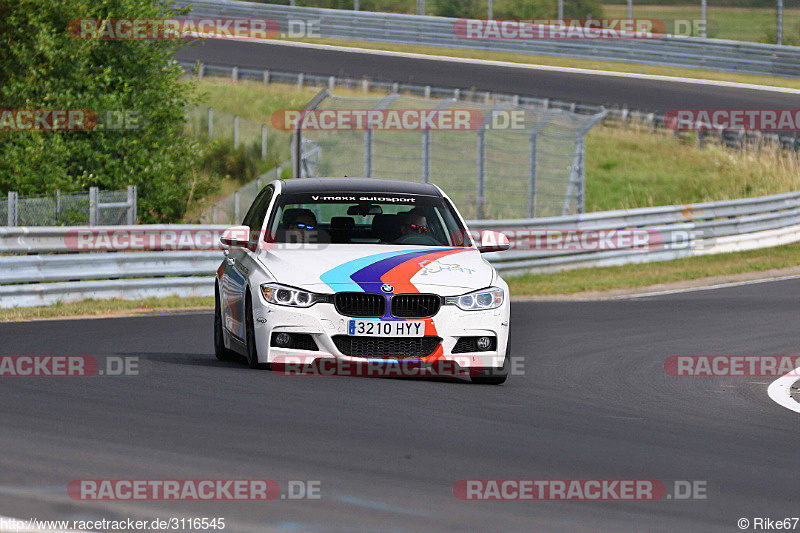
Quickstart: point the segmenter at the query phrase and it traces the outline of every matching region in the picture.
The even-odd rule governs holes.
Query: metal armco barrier
[[[516,247],[506,252],[486,254],[487,259],[502,273],[547,272],[590,266],[607,266],[668,260],[686,257],[776,246],[800,241],[800,191],[757,198],[592,213],[577,215],[516,220],[485,220],[468,222],[471,229],[503,231],[516,239]],[[192,249],[169,251],[93,252],[64,253],[76,248],[67,236],[80,231],[134,231],[150,234],[161,232],[205,232],[214,236],[226,226],[172,225],[79,228],[57,227],[0,228],[0,254],[49,254],[45,255],[0,255],[0,308],[46,305],[90,298],[112,298],[135,299],[153,296],[213,296],[213,275],[224,257],[206,238],[203,250]],[[529,234],[548,230],[612,231],[635,228],[643,229],[660,236],[661,242],[651,249],[618,248],[602,250],[563,250],[529,249],[522,245]],[[139,249],[148,247],[146,238]]]
[[[666,36],[660,39],[582,40],[467,40],[456,37],[453,27],[457,19],[427,16],[297,7],[226,0],[179,0],[182,5],[192,5],[192,15],[199,17],[233,17],[266,18],[277,20],[284,34],[289,33],[289,21],[308,27],[309,22],[320,38],[359,40],[519,53],[562,56],[725,71],[800,78],[800,47],[678,36]]]

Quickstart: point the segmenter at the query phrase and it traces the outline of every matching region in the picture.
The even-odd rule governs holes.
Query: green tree
[[[143,222],[176,221],[183,215],[191,189],[198,195],[193,169],[198,155],[197,144],[184,136],[184,104],[192,104],[195,98],[195,86],[183,80],[183,69],[172,62],[173,53],[183,42],[172,40],[82,40],[71,37],[67,30],[70,20],[84,18],[163,18],[185,14],[170,0],[0,0],[0,109],[88,109],[102,112],[127,110],[139,114],[138,129],[70,132],[0,131],[0,194],[14,189],[21,194],[49,193],[57,189],[64,191],[87,190],[91,185],[106,189],[120,189],[129,184],[138,185],[140,218]]]

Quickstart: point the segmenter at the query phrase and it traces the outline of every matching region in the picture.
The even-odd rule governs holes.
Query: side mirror
[[[508,250],[511,246],[509,239],[505,234],[498,232],[485,230],[481,232],[480,246],[479,244],[478,249],[479,253],[494,252]]]
[[[247,247],[249,242],[250,228],[247,226],[235,226],[226,229],[220,238],[220,242],[227,247]]]

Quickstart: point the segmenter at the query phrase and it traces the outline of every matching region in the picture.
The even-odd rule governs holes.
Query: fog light
[[[489,337],[479,337],[476,342],[476,344],[479,350],[484,351],[489,350],[492,344],[492,339]]]
[[[291,343],[292,339],[290,334],[286,333],[278,333],[275,338],[275,344],[280,347],[288,347]]]

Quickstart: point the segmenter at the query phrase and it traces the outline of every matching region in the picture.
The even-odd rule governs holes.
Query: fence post
[[[364,78],[361,83],[361,86],[362,92],[368,92],[369,90],[369,80],[365,78]]]
[[[60,218],[61,204],[60,191],[58,188],[56,191],[56,195],[55,216],[56,224],[60,224]]]
[[[127,212],[127,224],[132,225],[136,224],[136,187],[130,184],[127,188],[127,201],[128,205]]]
[[[262,160],[265,161],[267,160],[267,126],[262,124],[261,139],[261,152]]]
[[[239,116],[235,115],[234,116],[234,148],[237,149],[239,148]]]
[[[485,131],[486,133],[485,124],[477,131],[477,187],[476,210],[476,218],[479,220],[484,218],[483,208],[484,210],[485,179],[485,158],[486,154]]]
[[[329,90],[334,90],[336,85],[336,77],[334,76],[330,76],[328,80],[328,86]]]
[[[430,166],[431,143],[431,131],[426,129],[422,133],[422,183],[430,183],[430,172],[431,164]]]
[[[431,95],[431,87],[430,85],[426,85],[424,89],[424,98],[426,99],[430,99]]]
[[[17,226],[18,222],[18,196],[17,192],[9,191],[8,196],[7,219],[7,226],[12,227]]]
[[[263,83],[264,85],[268,85],[270,82],[270,73],[269,69],[265,69],[263,72]]]
[[[97,187],[90,187],[89,194],[89,225],[94,226],[98,225],[98,204],[99,192]]]
[[[213,108],[209,107],[208,110],[208,135],[210,141],[213,137]]]
[[[234,66],[232,69],[232,80],[234,83],[238,81],[239,70],[238,66]]]
[[[535,208],[536,192],[537,166],[537,133],[532,132],[529,141],[529,173],[528,196],[528,218],[534,218],[536,210]]]
[[[298,76],[297,87],[298,89],[302,89],[304,85],[304,73],[299,73]]]
[[[364,178],[372,178],[372,132],[368,127],[364,133]]]
[[[238,224],[240,217],[240,194],[238,190],[234,192],[234,219],[233,223]]]

